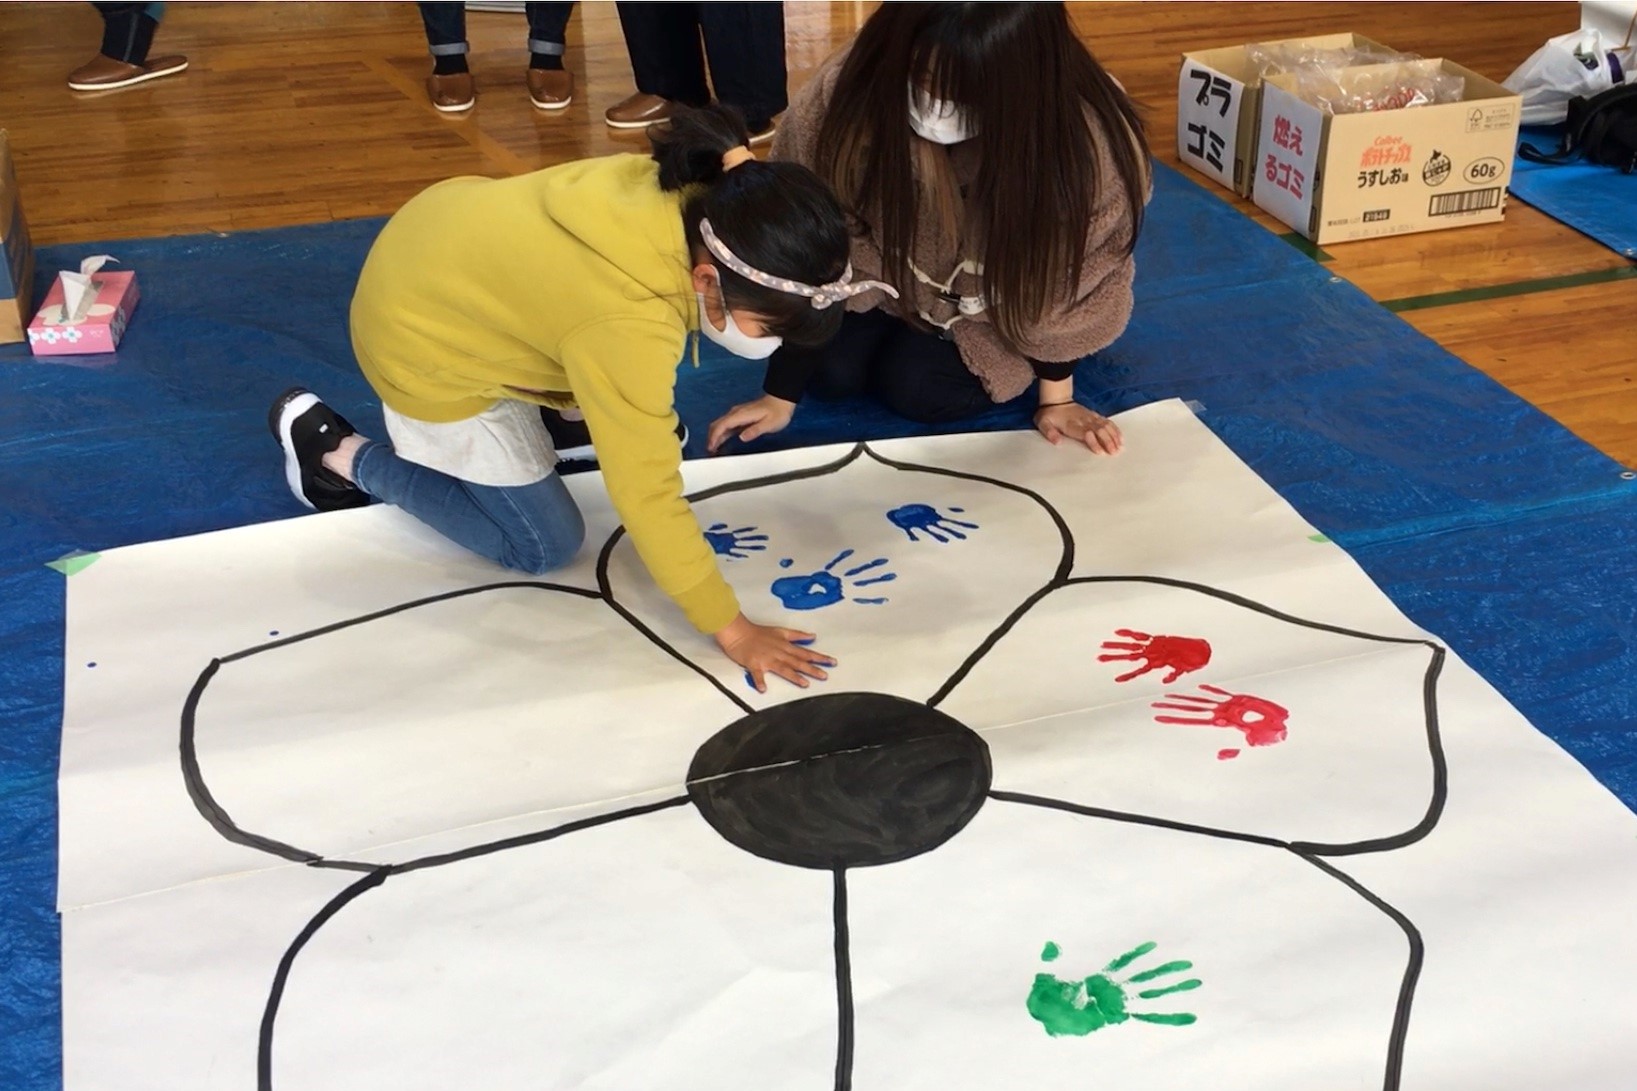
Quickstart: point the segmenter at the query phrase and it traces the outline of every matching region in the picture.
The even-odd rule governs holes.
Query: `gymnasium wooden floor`
[[[385,214],[437,179],[464,173],[507,175],[583,156],[644,147],[641,137],[615,135],[602,124],[602,111],[634,90],[612,2],[580,3],[570,27],[566,62],[580,80],[574,104],[557,115],[532,109],[524,91],[525,27],[519,15],[472,13],[468,21],[480,103],[468,116],[441,116],[426,103],[421,81],[429,67],[417,13],[409,3],[172,3],[154,53],[186,52],[193,67],[182,77],[99,96],[71,93],[63,77],[97,50],[101,22],[89,4],[0,3],[0,127],[10,130],[27,213],[38,244],[266,227]],[[1331,246],[1328,267],[1624,464],[1637,468],[1637,265],[1513,199],[1502,224]],[[1147,109],[1158,160],[1175,165],[1175,87],[1182,50],[1348,29],[1425,56],[1446,56],[1499,81],[1544,40],[1578,26],[1577,3],[1071,3],[1077,28],[1097,55]],[[875,8],[872,3],[787,2],[788,62],[796,85]],[[1242,201],[1238,204],[1274,231],[1285,229]]]

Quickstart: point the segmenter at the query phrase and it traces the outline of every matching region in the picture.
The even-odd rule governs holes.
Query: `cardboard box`
[[[1253,199],[1257,205],[1317,244],[1499,221],[1503,215],[1521,114],[1521,97],[1445,59],[1410,62],[1465,79],[1462,102],[1331,116],[1294,94],[1295,75],[1269,77],[1262,90],[1256,154],[1259,158]],[[1340,77],[1383,69],[1388,65],[1343,70]]]
[[[31,353],[37,355],[93,354],[113,352],[121,339],[139,299],[135,273],[130,271],[97,271],[90,274],[93,295],[89,295],[76,313],[65,313],[65,294],[61,277],[54,281],[39,312],[27,328]]]
[[[1262,81],[1250,58],[1251,44],[1184,53],[1179,76],[1177,149],[1178,159],[1240,195],[1250,197],[1255,184],[1255,150]],[[1303,47],[1325,50],[1365,49],[1384,54],[1393,52],[1390,48],[1359,34],[1345,33],[1258,43],[1253,45]]]
[[[18,342],[25,339],[24,329],[32,313],[33,250],[21,204],[7,132],[0,129],[0,344]]]

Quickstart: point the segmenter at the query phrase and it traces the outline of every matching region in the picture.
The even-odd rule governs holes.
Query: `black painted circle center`
[[[810,697],[755,712],[719,731],[698,749],[688,773],[688,794],[704,818],[729,842],[755,855],[794,866],[831,869],[879,865],[907,859],[938,847],[962,829],[983,804],[992,779],[988,747],[975,732],[943,713],[916,702],[880,694],[844,693]]]

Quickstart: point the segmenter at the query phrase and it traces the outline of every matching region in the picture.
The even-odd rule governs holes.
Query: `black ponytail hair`
[[[702,108],[676,107],[669,122],[648,130],[662,190],[687,192],[683,207],[684,230],[691,254],[703,254],[716,265],[728,308],[751,312],[764,319],[767,331],[798,347],[815,347],[829,340],[839,327],[845,307],[842,302],[817,310],[808,298],[756,284],[715,261],[704,245],[698,224],[707,217],[717,237],[733,253],[756,270],[805,284],[822,285],[838,279],[848,263],[849,239],[841,206],[827,186],[809,170],[795,163],[748,160],[724,171],[723,154],[747,145],[748,131],[737,110],[721,105]]]

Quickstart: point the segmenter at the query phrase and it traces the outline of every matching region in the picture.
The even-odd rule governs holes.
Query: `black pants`
[[[965,365],[954,342],[920,330],[880,310],[845,315],[840,331],[825,347],[815,350],[780,349],[771,360],[764,389],[772,395],[798,401],[804,390],[823,401],[870,396],[901,417],[923,423],[945,423],[971,417],[994,406],[979,379]]]
[[[783,4],[772,2],[636,3],[620,1],[617,8],[638,91],[688,105],[701,106],[712,101],[705,68],[706,53],[717,100],[741,110],[753,133],[765,129],[772,118],[788,107]]]
[[[433,55],[467,52],[465,5],[457,2],[418,3],[428,43]],[[532,52],[561,56],[566,38],[566,29],[574,3],[550,3],[526,3],[525,8],[529,30],[529,47]]]
[[[105,23],[101,53],[113,59],[140,66],[146,62],[157,25],[157,18],[148,9],[156,6],[143,3],[94,3]]]

